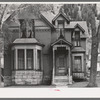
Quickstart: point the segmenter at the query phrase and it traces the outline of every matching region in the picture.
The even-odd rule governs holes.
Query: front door
[[[56,53],[56,64],[55,75],[58,76],[62,76],[67,75],[67,66],[68,68],[67,63],[67,59],[68,55],[67,57],[67,51],[63,50],[64,51],[60,50],[57,50]]]

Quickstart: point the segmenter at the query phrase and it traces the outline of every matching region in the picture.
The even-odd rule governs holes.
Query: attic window
[[[58,28],[64,28],[64,20],[58,20]]]

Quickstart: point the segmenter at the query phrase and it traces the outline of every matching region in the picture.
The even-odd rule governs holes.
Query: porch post
[[[26,49],[24,49],[24,57],[25,67],[25,71],[27,68],[26,63],[27,65],[26,56]]]
[[[54,84],[54,69],[55,63],[54,58],[55,60],[54,53],[54,46],[53,49],[53,69],[52,80],[52,84]]]
[[[37,49],[35,47],[34,52],[34,68],[36,71],[37,67]]]
[[[69,78],[69,85],[71,82],[70,83],[71,79],[70,81],[71,71],[70,69],[71,67],[71,63],[70,54],[70,48],[68,49],[69,51],[69,65],[68,72],[69,76],[68,74]]]
[[[53,48],[53,69],[52,80],[52,84],[54,84],[54,80],[55,68],[55,52],[56,48],[54,46]]]
[[[35,63],[35,50],[33,48],[33,69],[34,71]]]
[[[15,67],[17,71],[18,68],[18,49],[15,49]]]

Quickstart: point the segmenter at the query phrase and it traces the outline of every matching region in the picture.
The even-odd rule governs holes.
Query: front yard
[[[85,81],[75,82],[71,85],[68,85],[69,88],[88,88],[86,87],[89,82],[87,81],[89,80]],[[97,84],[99,88],[100,86],[100,76],[98,77],[97,75]]]

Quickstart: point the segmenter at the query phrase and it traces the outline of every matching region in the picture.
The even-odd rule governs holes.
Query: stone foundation
[[[12,71],[12,85],[35,85],[42,84],[43,72],[39,71]]]
[[[85,74],[83,73],[73,73],[73,79],[85,79]]]
[[[12,84],[12,80],[11,82],[12,78],[11,76],[4,76],[4,86],[11,86]]]

